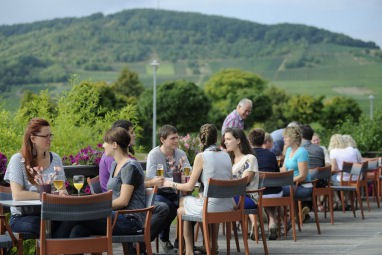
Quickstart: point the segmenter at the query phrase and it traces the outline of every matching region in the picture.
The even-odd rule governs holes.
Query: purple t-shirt
[[[107,191],[107,184],[110,174],[110,168],[114,159],[114,158],[110,156],[106,156],[106,154],[103,154],[100,161],[99,166],[99,179],[101,187],[103,191],[103,192]]]

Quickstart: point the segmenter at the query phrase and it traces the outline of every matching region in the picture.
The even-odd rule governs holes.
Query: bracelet
[[[177,183],[173,182],[172,187],[173,189],[177,189]]]

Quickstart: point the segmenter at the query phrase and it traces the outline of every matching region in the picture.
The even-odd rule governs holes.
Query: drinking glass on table
[[[59,175],[54,176],[53,184],[56,189],[56,192],[59,193],[59,192],[64,186],[65,180],[65,176],[61,174],[57,174]]]
[[[74,175],[73,178],[73,184],[75,188],[76,188],[78,192],[78,196],[80,196],[80,191],[83,186],[84,182],[84,176],[82,175]]]
[[[164,176],[164,168],[163,164],[157,164],[157,166],[156,175],[162,177]]]

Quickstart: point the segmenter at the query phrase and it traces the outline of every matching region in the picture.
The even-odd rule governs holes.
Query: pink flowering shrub
[[[99,165],[103,152],[102,148],[102,144],[98,144],[96,149],[94,149],[90,146],[87,147],[82,149],[74,156],[73,155],[65,156],[62,159],[64,165]]]
[[[179,138],[179,149],[183,150],[185,152],[190,163],[191,164],[193,164],[195,157],[200,150],[199,144],[199,140],[196,136],[188,134],[187,135],[182,137],[181,135]]]

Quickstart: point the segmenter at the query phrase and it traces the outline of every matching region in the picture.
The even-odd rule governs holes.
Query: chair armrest
[[[331,173],[332,175],[337,174],[342,172],[342,170],[332,170]]]
[[[246,190],[246,193],[263,193],[263,191],[267,188],[265,187],[262,188],[253,190]]]

